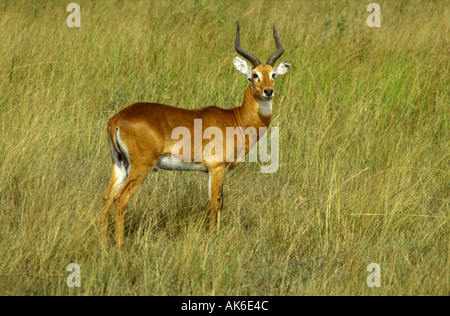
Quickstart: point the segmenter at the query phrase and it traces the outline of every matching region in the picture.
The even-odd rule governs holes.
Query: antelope
[[[172,131],[178,127],[183,127],[190,131],[192,136],[195,132],[195,120],[201,119],[201,133],[209,127],[215,127],[224,132],[231,127],[245,130],[250,127],[255,128],[257,134],[252,141],[248,134],[238,133],[232,136],[234,141],[242,140],[245,144],[243,155],[247,155],[252,146],[263,136],[265,130],[260,128],[268,128],[272,117],[275,78],[286,73],[292,67],[290,63],[282,62],[275,68],[274,64],[285,51],[273,26],[273,33],[277,49],[264,64],[252,53],[240,47],[240,30],[238,21],[235,42],[235,50],[252,64],[252,69],[246,61],[238,56],[234,58],[233,62],[236,69],[247,77],[249,83],[244,95],[242,105],[231,109],[209,106],[199,109],[188,110],[158,103],[134,103],[110,118],[107,125],[108,140],[112,158],[112,172],[109,184],[103,196],[101,239],[106,240],[109,219],[112,208],[115,207],[115,231],[116,243],[119,248],[123,245],[125,209],[129,201],[143,183],[150,171],[164,170],[201,171],[208,174],[209,208],[209,230],[220,229],[220,219],[223,203],[223,186],[226,173],[237,166],[237,159],[229,159],[230,155],[237,158],[238,150],[220,149],[215,151],[228,159],[212,159],[205,153],[198,159],[194,159],[194,150],[184,152],[182,156],[190,158],[182,161],[174,156],[173,149],[177,142],[172,136]],[[205,147],[206,143],[203,139],[200,146]]]

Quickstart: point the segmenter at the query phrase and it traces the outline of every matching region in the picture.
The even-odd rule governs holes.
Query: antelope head
[[[254,54],[243,49],[240,45],[240,32],[239,23],[238,21],[236,34],[235,47],[236,51],[253,65],[252,69],[245,60],[239,57],[235,57],[233,61],[236,69],[246,76],[250,83],[253,97],[259,101],[266,101],[271,100],[274,96],[274,79],[278,76],[286,74],[288,70],[292,68],[291,64],[282,61],[276,68],[274,66],[275,62],[279,59],[284,52],[284,49],[278,37],[275,26],[273,28],[274,37],[277,50],[268,59],[264,65],[260,61]]]

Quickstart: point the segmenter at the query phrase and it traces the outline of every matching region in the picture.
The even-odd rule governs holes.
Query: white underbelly
[[[173,160],[172,161],[171,156],[167,155],[160,158],[160,159],[154,168],[154,170],[162,169],[165,170],[187,171],[198,171],[207,172],[207,168],[202,165],[198,163],[179,161]]]

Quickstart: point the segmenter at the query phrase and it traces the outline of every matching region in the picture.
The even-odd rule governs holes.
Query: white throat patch
[[[271,116],[272,114],[273,107],[272,102],[272,100],[262,100],[258,102],[259,108],[259,113],[264,116]]]

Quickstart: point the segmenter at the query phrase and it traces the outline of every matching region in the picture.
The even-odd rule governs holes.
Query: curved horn
[[[267,61],[266,64],[273,66],[274,66],[275,62],[279,59],[284,52],[284,49],[279,39],[274,25],[273,27],[274,37],[277,50],[277,51],[270,56]]]
[[[240,43],[240,34],[239,21],[237,24],[237,28],[235,44],[235,48],[238,54],[239,54],[245,58],[252,63],[253,66],[256,67],[261,64],[260,60],[253,54],[241,48]]]

